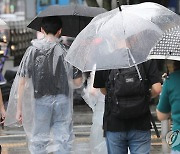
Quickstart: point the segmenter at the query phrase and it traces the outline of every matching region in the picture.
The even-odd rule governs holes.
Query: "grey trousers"
[[[72,105],[70,101],[66,96],[62,95],[58,95],[56,96],[49,96],[43,97],[39,99],[36,99],[34,107],[34,112],[33,125],[32,134],[29,140],[29,149],[31,153],[32,154],[46,154],[50,152],[54,152],[56,154],[69,154],[71,149],[73,137],[72,124]]]

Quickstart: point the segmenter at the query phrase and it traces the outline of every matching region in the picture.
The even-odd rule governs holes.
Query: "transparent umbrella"
[[[96,70],[101,70],[123,68],[127,68],[146,61],[148,56],[151,49],[158,40],[166,30],[176,26],[180,24],[180,18],[177,14],[162,6],[158,4],[149,2],[133,5],[124,5],[120,7],[120,9],[117,8],[108,12],[101,14],[97,16],[81,31],[72,44],[65,59],[74,66],[78,68],[84,72],[93,70],[93,66],[96,65]]]

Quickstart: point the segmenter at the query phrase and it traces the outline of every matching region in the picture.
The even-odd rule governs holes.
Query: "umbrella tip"
[[[118,8],[119,6],[119,11],[122,11],[119,0],[117,0]]]

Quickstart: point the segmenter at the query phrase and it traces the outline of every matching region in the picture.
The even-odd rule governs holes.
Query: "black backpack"
[[[149,107],[150,97],[148,80],[146,79],[146,75],[145,70],[143,64],[139,64],[130,68],[116,69],[110,71],[109,78],[106,85],[107,92],[109,100],[108,99],[111,114],[121,119],[124,119],[135,118],[149,112]]]
[[[39,98],[45,95],[50,95],[65,94],[67,97],[69,92],[68,85],[68,77],[63,77],[67,75],[61,55],[58,59],[56,70],[53,74],[53,58],[55,53],[54,52],[54,48],[53,48],[49,50],[45,53],[38,50],[40,49],[35,49],[37,50],[32,57],[33,59],[31,64],[29,73],[31,74],[34,88],[34,96],[35,98]]]

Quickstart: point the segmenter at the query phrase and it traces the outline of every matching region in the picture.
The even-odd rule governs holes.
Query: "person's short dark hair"
[[[62,22],[60,17],[56,16],[50,16],[48,17],[44,17],[42,20],[42,25],[41,26],[46,33],[49,34],[49,33],[55,35],[56,34],[58,30],[62,28]]]

